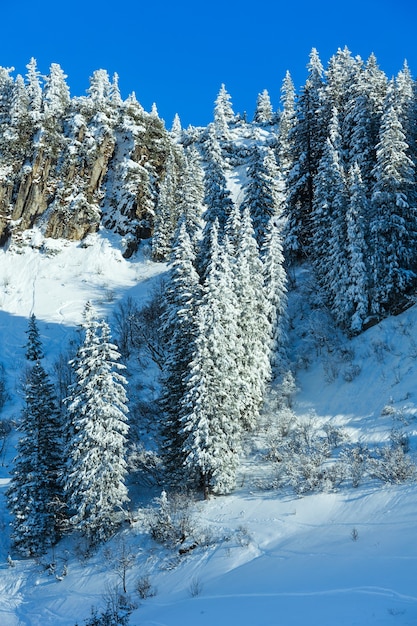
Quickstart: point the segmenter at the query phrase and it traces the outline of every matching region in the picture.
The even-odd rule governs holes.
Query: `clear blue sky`
[[[307,58],[312,47],[317,47],[324,66],[339,47],[348,46],[352,53],[365,59],[374,51],[382,69],[390,76],[397,73],[406,57],[413,75],[417,77],[417,0],[287,0],[283,2],[279,0],[212,0],[201,3],[189,0],[146,0],[120,0],[116,2],[99,2],[95,0],[74,0],[59,2],[52,0],[10,2],[2,6],[2,31],[0,39],[0,66],[15,67],[17,73],[25,74],[29,58],[36,57],[41,72],[47,74],[51,63],[59,63],[67,75],[72,95],[83,95],[89,84],[89,77],[95,69],[107,69],[109,73],[118,72],[123,99],[133,90],[147,111],[154,101],[169,128],[177,111],[184,126],[206,124],[212,119],[213,104],[221,84],[226,83],[236,113],[245,111],[252,116],[258,92],[268,88],[274,108],[278,107],[282,80],[288,68],[297,88],[305,82]]]

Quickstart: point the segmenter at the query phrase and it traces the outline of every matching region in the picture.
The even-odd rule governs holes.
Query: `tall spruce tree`
[[[277,216],[280,208],[281,195],[278,186],[280,182],[282,187],[282,180],[279,174],[273,150],[270,147],[262,148],[255,146],[251,162],[248,169],[248,183],[244,190],[244,198],[242,204],[242,209],[248,207],[249,209],[257,241],[259,248],[263,245],[264,240],[269,221],[272,216]]]
[[[287,204],[287,223],[285,247],[293,257],[302,257],[307,253],[311,232],[310,218],[313,210],[314,186],[314,181],[318,168],[322,152],[325,135],[325,131],[319,114],[321,102],[323,83],[323,68],[316,49],[312,48],[308,67],[308,78],[297,101],[296,110],[297,121],[290,135],[291,140],[291,168],[288,174],[286,187],[288,191]]]
[[[104,321],[97,321],[92,306],[88,302],[84,314],[84,325],[85,337],[73,363],[76,379],[67,402],[68,440],[66,455],[67,465],[64,486],[68,505],[69,527],[82,532],[92,543],[107,539],[113,532],[118,520],[117,513],[121,511],[128,500],[127,489],[124,482],[127,471],[125,457],[128,428],[127,413],[126,378],[119,372],[125,368],[119,363],[120,355],[115,345],[111,343],[109,327]]]
[[[287,366],[287,346],[288,342],[287,335],[287,279],[284,262],[282,239],[282,224],[280,225],[277,217],[271,217],[266,232],[262,250],[264,289],[266,305],[266,315],[269,325],[270,347],[269,357],[274,376],[282,375]]]
[[[28,337],[26,345],[26,356],[27,360],[32,361],[37,361],[43,358],[44,354],[42,344],[35,314],[32,313],[29,319],[28,326],[26,333]]]
[[[281,89],[281,94],[282,112],[279,119],[278,134],[278,160],[280,171],[286,184],[288,175],[293,163],[293,152],[294,148],[292,144],[294,137],[294,128],[296,124],[295,99],[295,88],[290,74],[287,70]]]
[[[362,180],[359,166],[357,162],[349,171],[349,204],[346,216],[347,230],[348,274],[349,278],[348,297],[352,306],[350,330],[353,334],[361,331],[369,311],[369,282],[368,253],[366,241],[366,222],[368,214],[368,204],[365,187]]]
[[[373,173],[375,180],[371,203],[372,212],[371,225],[373,286],[372,309],[377,314],[391,309],[410,286],[415,278],[417,230],[417,208],[415,182],[415,167],[408,154],[408,146],[405,140],[405,134],[396,107],[396,93],[394,84],[392,80],[385,101],[385,109],[383,114],[380,132],[380,140],[376,148],[377,161]]]
[[[248,430],[252,430],[258,422],[259,413],[264,397],[267,382],[271,377],[270,360],[270,327],[267,316],[267,308],[263,280],[263,268],[248,206],[243,211],[239,246],[233,268],[234,276],[234,286],[237,303],[237,323],[238,327],[236,341],[239,357],[237,365],[237,369],[241,390],[241,422],[243,427]]]
[[[203,490],[205,497],[212,493],[228,493],[234,488],[240,449],[240,428],[238,398],[237,394],[238,386],[235,353],[236,348],[235,311],[230,304],[232,295],[227,285],[230,273],[219,248],[217,220],[211,226],[211,254],[203,289],[203,297],[197,312],[197,330],[193,354],[186,382],[186,390],[181,407],[184,442],[183,446],[184,468],[189,477]]]
[[[165,289],[165,308],[161,322],[161,332],[165,349],[165,357],[162,378],[161,408],[164,414],[164,425],[162,429],[163,441],[163,450],[165,461],[172,479],[178,480],[183,477],[183,463],[182,450],[184,438],[182,433],[180,408],[186,389],[186,379],[192,357],[197,329],[195,317],[200,298],[200,291],[199,278],[194,266],[195,258],[193,247],[188,234],[184,219],[180,224],[169,265],[169,271]]]
[[[8,494],[8,506],[14,517],[12,524],[13,528],[12,539],[17,550],[25,556],[39,556],[58,540],[62,497],[59,481],[62,470],[63,457],[62,452],[62,427],[53,387],[46,372],[38,360],[28,373],[25,384],[25,403],[19,428],[22,434],[17,444],[17,455]]]
[[[216,135],[219,140],[230,140],[229,124],[234,120],[234,114],[231,102],[231,96],[227,91],[224,84],[222,84],[215,102],[214,113],[214,127]]]
[[[265,88],[262,93],[258,94],[256,106],[254,116],[254,122],[263,125],[271,124],[273,120],[273,111],[269,94]]]

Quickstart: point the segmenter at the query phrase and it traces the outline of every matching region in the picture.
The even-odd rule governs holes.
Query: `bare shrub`
[[[196,597],[200,595],[201,595],[203,587],[202,583],[200,579],[195,577],[191,581],[189,587],[189,593],[191,597]]]
[[[416,467],[411,458],[407,456],[402,446],[400,445],[393,447],[386,446],[380,449],[375,450],[369,461],[369,466],[370,476],[378,479],[386,483],[395,484],[399,484],[416,478],[417,474]]]
[[[187,541],[194,543],[196,531],[191,512],[190,499],[189,495],[179,494],[168,495],[164,490],[160,497],[156,499],[156,508],[150,512],[149,521],[149,526],[151,535],[154,540],[168,547],[172,548],[182,544]]]
[[[141,599],[146,599],[155,596],[157,592],[156,588],[152,586],[148,575],[145,575],[138,579],[136,585],[136,589]]]

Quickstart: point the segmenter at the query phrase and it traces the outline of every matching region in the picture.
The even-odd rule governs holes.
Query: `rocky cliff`
[[[99,69],[90,80],[90,88],[86,97],[70,98],[64,75],[58,66],[52,66],[50,75],[42,83],[33,60],[25,81],[19,76],[15,79],[10,76],[10,70],[0,68],[0,245],[10,242],[18,243],[24,230],[37,225],[46,237],[80,240],[103,225],[125,236],[127,256],[136,248],[141,238],[149,237],[152,231],[154,211],[160,179],[163,175],[167,157],[173,146],[170,136],[156,112],[146,113],[133,95],[123,102],[119,95],[116,79],[111,83],[105,71]]]

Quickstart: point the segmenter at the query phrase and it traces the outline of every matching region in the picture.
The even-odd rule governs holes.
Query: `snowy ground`
[[[131,626],[256,626],[413,625],[417,624],[417,541],[417,489],[414,483],[394,486],[371,480],[356,488],[345,487],[338,492],[297,497],[285,490],[262,490],[258,484],[273,470],[266,464],[249,457],[242,466],[238,489],[233,495],[197,504],[195,527],[212,537],[207,548],[199,547],[182,556],[156,545],[145,531],[142,510],[134,511],[136,522],[88,559],[81,542],[68,537],[41,562],[14,559],[14,567],[9,566],[8,518],[4,498],[13,450],[11,444],[0,469],[0,626],[67,626],[82,625],[93,605],[100,608],[120,580],[115,564],[123,544],[132,556],[133,564],[127,571],[127,589],[137,606],[130,617]],[[19,378],[23,363],[28,315],[35,312],[47,353],[47,363],[52,363],[79,323],[85,302],[90,298],[103,315],[109,314],[117,301],[130,295],[146,299],[154,277],[165,269],[150,262],[142,252],[127,262],[122,258],[119,239],[99,234],[89,239],[87,248],[73,243],[46,242],[41,251],[26,248],[22,254],[0,252],[0,333],[2,349],[0,360],[8,372],[12,398],[2,416],[16,416],[19,410]],[[417,311],[415,306],[401,316],[389,319],[350,342],[349,362],[337,358],[334,351],[312,346],[317,333],[311,325],[302,332],[292,357],[308,367],[297,370],[298,391],[293,409],[297,415],[314,415],[319,419],[332,419],[354,439],[374,444],[388,439],[394,411],[410,435],[411,455],[416,455],[416,435]],[[137,592],[138,581],[147,575],[156,595],[142,600]],[[57,563],[53,573],[45,566],[53,560]],[[346,370],[356,372],[348,383]],[[266,424],[274,417],[265,415]]]

